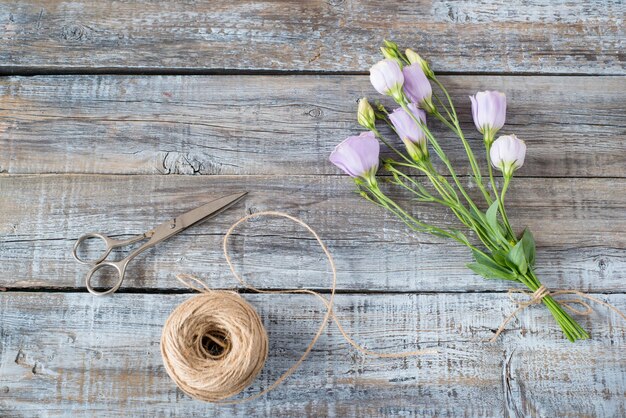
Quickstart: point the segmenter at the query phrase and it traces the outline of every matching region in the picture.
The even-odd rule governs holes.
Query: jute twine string
[[[606,307],[617,314],[626,321],[626,315],[614,306],[599,299],[576,290],[564,290],[550,291],[542,284],[536,291],[532,293],[519,289],[509,289],[508,296],[513,302],[517,304],[517,308],[505,318],[489,342],[494,342],[503,331],[508,323],[519,313],[530,306],[541,303],[543,298],[547,296],[572,295],[576,295],[580,299],[575,299],[557,300],[557,302],[570,311],[576,314],[587,316],[593,313],[593,309],[584,299],[597,303]],[[525,302],[517,301],[513,296],[515,294],[522,294],[531,298]],[[573,306],[575,303],[584,309],[580,309]]]
[[[268,353],[268,338],[259,316],[253,308],[234,292],[222,291],[212,291],[208,289],[188,300],[176,308],[165,323],[161,343],[161,349],[166,371],[183,391],[195,398],[215,402],[223,398],[232,396],[240,392],[252,382],[262,368]]]
[[[325,306],[326,312],[315,334],[299,359],[271,384],[260,392],[241,399],[227,399],[238,394],[251,384],[263,367],[268,354],[268,336],[255,309],[235,292],[210,289],[206,284],[194,276],[183,274],[176,276],[182,283],[200,293],[177,307],[165,323],[161,341],[161,352],[167,373],[183,391],[196,399],[223,404],[235,404],[254,400],[270,392],[296,371],[309,354],[331,320],[336,324],[342,337],[353,347],[363,354],[385,358],[403,358],[418,355],[438,353],[436,349],[431,349],[394,353],[379,353],[363,347],[348,335],[333,311],[337,274],[334,260],[328,249],[316,232],[302,220],[282,212],[266,211],[248,215],[240,219],[231,226],[223,238],[223,253],[232,275],[246,289],[265,294],[306,294],[314,296]],[[304,227],[316,239],[327,259],[333,276],[328,298],[314,291],[306,289],[284,290],[261,290],[247,283],[236,270],[228,250],[229,239],[234,230],[243,223],[257,217],[279,217],[288,219]]]

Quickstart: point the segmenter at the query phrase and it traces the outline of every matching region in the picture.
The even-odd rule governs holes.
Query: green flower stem
[[[454,189],[445,178],[439,175],[429,160],[425,164],[431,175],[429,178],[435,187],[439,184],[443,187],[447,188],[453,194],[456,205],[456,209],[464,215],[462,217],[458,212],[454,212],[457,218],[475,232],[482,243],[488,248],[498,248],[498,243],[492,238],[488,232],[488,226],[476,220],[461,203]],[[407,164],[395,162],[394,164],[409,167],[421,169],[414,164]],[[504,243],[504,248],[510,248],[508,241]],[[471,224],[472,225],[467,225],[465,219]],[[450,196],[449,192],[447,195]]]
[[[406,164],[395,162],[393,164],[414,168],[424,173],[429,179],[439,194],[445,200],[441,201],[437,200],[437,202],[450,208],[457,217],[463,224],[476,231],[483,244],[487,245],[484,239],[485,234],[481,225],[476,225],[474,220],[469,214],[464,206],[460,204],[458,197],[452,188],[450,193],[438,180],[436,172],[428,160],[426,167],[416,164]],[[415,186],[419,188],[421,185],[411,178],[394,167],[390,163],[390,170],[394,173],[403,177]],[[444,183],[451,187],[447,182]],[[413,192],[414,190],[409,188]],[[444,181],[445,179],[441,177]]]
[[[450,119],[453,119],[453,117],[447,107],[436,93],[433,92],[433,95],[438,103],[440,107],[444,109],[447,115]]]
[[[413,162],[406,156],[402,153],[384,138],[376,128],[373,128],[372,132],[374,133],[377,138],[398,155],[402,158],[409,163]]]
[[[393,161],[392,165],[402,166],[416,169],[425,174],[429,179],[442,198],[452,201],[460,205],[460,201],[454,189],[446,180],[443,176],[439,176],[429,160],[422,163],[423,165],[411,162],[410,164]],[[416,184],[411,178],[411,180],[415,185]],[[396,169],[397,173],[402,173],[397,170]]]
[[[425,124],[414,115],[407,106],[406,101],[400,101],[399,104],[422,129],[431,143],[436,153],[448,169],[457,187],[468,203],[474,210],[478,212],[478,208],[469,196],[461,184],[454,169],[437,141]]]
[[[429,200],[451,208],[451,209],[455,210],[456,206],[454,202],[451,202],[449,196],[444,189],[443,189],[426,169],[422,167],[415,167],[419,170],[426,174],[435,188],[442,198],[443,199],[439,199],[429,194],[427,195],[430,199]],[[409,176],[391,166],[388,170],[397,175],[402,177],[408,181],[416,187],[422,186]],[[402,181],[402,185],[415,193],[415,190],[411,188],[408,188]]]
[[[424,194],[421,192],[416,190],[412,187],[408,186],[405,182],[400,179],[400,175],[408,180],[412,185],[416,186],[418,183],[411,179],[407,176],[403,174],[397,175],[399,176],[394,176],[394,180],[393,184],[399,185],[417,196],[420,201],[438,203],[444,206],[450,207],[450,205],[447,201],[443,200],[431,195],[430,193]]]
[[[456,134],[458,135],[457,129],[455,125],[446,119],[439,111],[435,109],[433,113],[437,118],[439,120],[451,130]],[[448,115],[452,120],[453,118],[448,111]],[[447,113],[447,108],[446,111]]]
[[[477,221],[468,211],[460,201],[453,188],[444,177],[438,175],[431,162],[428,161],[427,165],[432,174],[435,179],[440,179],[442,184],[450,189],[454,194],[458,208],[463,211],[464,214],[471,224],[469,227],[474,230],[483,244],[491,250],[494,248],[499,248],[497,238],[493,237],[487,232],[489,228],[487,225]],[[511,245],[508,241],[504,241],[500,246],[504,249],[510,249]],[[463,219],[457,215],[457,216],[463,223]],[[478,213],[478,209],[475,209]]]
[[[499,210],[503,220],[508,233],[510,234],[510,238],[514,240],[516,239],[508,219],[504,205],[504,196],[508,187],[511,178],[504,177],[504,184],[502,194],[499,193],[497,187],[495,183],[495,179],[493,173],[492,164],[490,156],[490,150],[491,146],[487,139],[489,134],[486,130],[485,135],[486,156],[488,167],[490,182],[498,203]]]
[[[419,167],[411,160],[392,146],[388,144],[390,143],[378,132],[380,131],[374,130],[375,135],[384,143],[390,147],[394,151],[404,159],[406,163],[393,162],[397,165],[401,165],[406,166],[412,168],[416,168],[428,175],[428,174]],[[449,184],[445,178],[441,177],[441,182],[440,182],[447,191],[447,195],[451,194],[457,202],[460,202],[458,196],[455,191],[453,187]],[[432,165],[429,159],[426,165],[428,169],[433,176],[438,176],[438,174]],[[380,119],[382,119],[386,122],[393,131],[397,133],[396,129],[386,116]],[[433,183],[436,188],[438,184]],[[433,181],[431,178],[431,182]]]
[[[435,110],[434,115],[438,119],[458,136],[461,140],[468,158],[473,175],[477,185],[484,197],[488,205],[491,205],[492,201],[488,191],[485,189],[479,167],[473,152],[462,131],[456,118],[455,118],[451,124],[439,111]]]
[[[454,126],[450,126],[449,121],[443,121],[451,130],[455,131],[462,141],[471,164],[474,160],[474,165],[472,165],[472,169],[476,177],[477,183],[487,202],[491,205],[492,201],[487,191],[482,183],[482,178],[473,153],[463,134],[459,124],[458,119],[454,105],[450,96],[443,84],[434,76],[432,79],[445,95],[447,99],[453,114],[453,118]],[[497,191],[493,177],[489,155],[489,149],[487,152],[487,159],[491,184],[494,189],[495,197],[498,201],[499,208],[504,220],[506,216],[503,205]],[[515,238],[507,218],[505,223],[511,235],[511,239],[516,239]],[[437,111],[436,116],[438,115],[445,120]]]
[[[460,203],[460,201],[456,192],[446,179],[438,175],[429,159],[426,165],[434,177],[440,177],[440,182],[447,190],[447,194],[452,194],[457,202]],[[404,165],[413,168],[417,168],[413,161],[409,160],[404,154],[402,154],[393,147],[389,145],[392,150],[393,150],[405,160],[409,164],[395,163],[399,165]],[[384,107],[385,106],[381,106],[386,115],[378,118],[385,121],[390,128],[397,134],[395,127],[389,120],[387,116],[385,116],[389,114]],[[386,144],[390,144],[382,136],[379,132],[375,130],[374,132],[381,141]],[[434,183],[433,181],[433,185],[438,186]]]
[[[550,311],[568,339],[573,342],[579,339],[586,339],[590,338],[589,334],[564,310],[562,306],[549,295],[543,298],[542,301]],[[526,273],[523,277],[522,281],[533,293],[542,285],[532,270]]]
[[[449,208],[461,222],[467,227],[476,232],[481,242],[482,242],[488,249],[491,243],[488,239],[484,231],[478,230],[471,217],[463,215],[463,210],[461,209],[453,203],[430,196],[426,201],[438,203]],[[419,193],[412,188],[406,185],[405,183],[398,179],[398,182],[393,184],[397,184],[411,192],[419,196]],[[415,183],[412,179],[408,178],[409,181],[414,184]],[[475,247],[471,246],[469,247],[478,251]],[[480,252],[484,254],[481,250]]]
[[[384,143],[404,159],[408,163],[400,163],[396,162],[394,164],[415,168],[427,175],[433,185],[443,198],[454,199],[458,205],[464,209],[467,214],[465,209],[460,203],[458,196],[450,184],[443,177],[439,176],[429,160],[426,164],[426,168],[422,167],[410,160],[403,154],[401,153],[394,147],[382,136],[378,130],[374,130],[375,135]],[[485,242],[483,238],[485,237],[484,231],[475,230],[484,244]],[[468,214],[465,216],[474,224],[475,220]],[[462,216],[455,212],[455,215],[463,222]],[[390,125],[395,133],[395,128],[387,121]],[[437,177],[441,178],[442,182],[439,182]],[[396,170],[397,173],[404,174]]]
[[[463,144],[471,164],[475,177],[477,178],[479,187],[489,204],[492,202],[490,197],[482,183],[482,177],[475,157],[472,150],[464,136],[460,126],[459,120],[452,100],[447,90],[439,80],[433,75],[432,79],[445,95],[450,107],[452,114],[453,126],[451,126],[439,112],[435,112],[435,116],[439,118],[452,130],[459,136]]]
[[[410,223],[403,214],[404,211],[400,212],[386,202],[385,199],[381,199],[378,194],[374,191],[372,187],[378,187],[376,186],[372,186],[360,185],[364,188],[372,195],[377,199],[373,199],[368,193],[363,192],[362,194],[365,199],[373,203],[378,206],[387,210],[393,214],[402,221],[412,230],[417,232],[434,233],[423,228],[419,228],[415,225]]]
[[[379,189],[377,185],[369,185],[368,190],[382,203],[386,204],[388,207],[393,208],[395,212],[400,213],[404,219],[408,219],[416,226],[420,229],[440,236],[444,236],[456,239],[456,237],[454,237],[448,232],[440,228],[427,224],[423,222],[419,221],[409,214],[397,204],[389,198]]]
[[[379,188],[377,184],[371,182],[363,186],[384,205],[388,209],[389,209],[408,225],[410,228],[419,232],[425,232],[442,237],[450,238],[465,245],[474,250],[481,251],[467,241],[448,231],[420,221],[409,214],[392,200],[387,197]]]
[[[452,201],[459,203],[458,197],[453,189],[447,188],[441,183],[437,177],[437,174],[429,160],[424,166],[415,163],[409,164],[405,164],[394,162],[395,164],[417,169],[426,175],[442,198],[447,200]],[[414,180],[411,179],[403,173],[398,170],[394,168],[394,171],[408,178],[412,182],[416,184]]]
[[[482,181],[482,176],[472,149],[469,145],[461,128],[454,104],[450,95],[442,83],[433,75],[432,79],[446,97],[450,106],[450,110],[452,110],[452,119],[456,128],[456,133],[463,143],[463,146],[471,165],[479,187],[484,196],[488,204],[492,203],[491,197],[485,188]],[[437,115],[442,116],[437,111],[435,116]],[[455,131],[453,127],[449,128]]]
[[[458,196],[453,186],[448,182],[446,178],[440,175],[433,166],[430,160],[427,163],[427,168],[429,172],[430,172],[434,179],[436,179],[454,200],[457,204],[461,205],[461,201]]]
[[[418,169],[428,176],[434,186],[443,198],[454,199],[457,203],[461,203],[453,187],[443,177],[439,176],[429,159],[425,164],[426,168],[423,167],[408,159],[406,156],[390,145],[387,145],[404,159],[407,163],[394,162],[394,164]],[[384,144],[390,144],[376,129],[374,133]],[[383,118],[393,131],[397,133],[395,128],[386,117]],[[441,182],[437,181],[437,177],[441,178]]]
[[[395,127],[391,122],[386,113],[386,115],[383,116],[378,119],[380,119],[384,120],[389,127],[397,134],[397,131]]]
[[[432,79],[435,83],[441,90],[443,92],[447,99],[453,114],[454,118],[454,119],[458,119],[457,116],[454,105],[450,96],[445,88],[441,82],[433,75]]]
[[[485,129],[484,136],[484,140],[486,151],[486,158],[488,167],[488,171],[491,185],[495,196],[500,196],[496,186],[495,181],[493,174],[492,164],[490,156],[490,150],[491,146],[489,136],[489,132]]]
[[[504,204],[504,200],[506,192],[508,188],[511,178],[511,176],[504,176],[504,182],[500,197],[499,198],[499,204],[502,217],[506,227],[512,238],[512,240],[516,238],[511,227],[506,211]]]
[[[438,190],[443,200],[432,197],[431,201],[438,203],[449,208],[462,223],[476,233],[482,243],[488,248],[497,247],[496,243],[494,243],[489,235],[485,230],[483,225],[479,223],[471,216],[467,210],[458,200],[454,201],[446,194],[441,185],[439,185],[437,180],[426,168],[414,165],[415,168],[425,173],[429,178],[434,187]],[[389,170],[399,176],[401,176],[417,187],[421,186],[409,176],[390,165]],[[402,183],[400,185],[416,194],[415,190]],[[400,163],[398,164],[405,165]]]

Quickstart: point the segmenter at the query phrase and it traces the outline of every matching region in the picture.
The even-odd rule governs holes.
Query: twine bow
[[[519,313],[530,306],[541,303],[544,297],[548,296],[571,295],[575,295],[579,297],[578,299],[572,299],[558,300],[557,302],[573,313],[586,316],[593,312],[593,308],[584,299],[598,303],[606,307],[620,316],[626,321],[626,315],[614,306],[599,299],[576,290],[564,290],[550,291],[542,284],[537,290],[532,293],[521,289],[509,289],[508,295],[512,302],[517,303],[517,308],[505,318],[489,342],[494,342],[503,331],[508,323]],[[518,301],[512,296],[515,294],[522,294],[531,298],[527,301]],[[572,305],[580,305],[583,309],[577,308]]]

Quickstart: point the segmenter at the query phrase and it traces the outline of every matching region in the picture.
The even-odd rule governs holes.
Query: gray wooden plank
[[[378,57],[378,47],[383,38],[391,38],[406,46],[413,46],[433,61],[436,68],[444,71],[521,72],[607,74],[625,74],[622,53],[624,7],[621,1],[586,0],[581,2],[536,0],[522,2],[473,0],[465,3],[453,0],[396,2],[380,1],[342,1],[234,2],[230,1],[176,2],[128,1],[112,3],[89,0],[44,2],[28,0],[17,2],[4,1],[0,6],[3,28],[0,38],[0,61],[5,71],[16,71],[33,67],[49,71],[55,70],[92,69],[133,71],[151,69],[321,71],[365,71]]]
[[[0,141],[0,171],[15,173],[208,174],[333,174],[339,171],[328,162],[328,156],[336,144],[359,131],[355,118],[356,100],[363,96],[377,97],[366,76],[202,76],[172,77],[150,76],[39,76],[0,78]],[[465,130],[485,169],[481,138],[471,122],[468,94],[485,89],[496,89],[506,92],[509,98],[507,123],[503,133],[515,133],[528,142],[528,157],[518,176],[571,176],[626,177],[626,106],[622,93],[626,88],[626,77],[536,77],[456,76],[444,78],[458,106]],[[459,172],[467,173],[469,169],[461,144],[436,121],[430,123]]]
[[[345,343],[334,325],[327,329],[302,367],[276,390],[256,401],[233,406],[216,406],[195,401],[180,392],[164,372],[158,347],[162,325],[172,309],[191,295],[156,295],[120,294],[102,299],[86,294],[48,294],[9,292],[0,294],[0,412],[5,416],[185,416],[229,415],[240,416],[452,416],[620,416],[626,414],[626,363],[623,353],[626,342],[625,324],[615,315],[602,309],[581,321],[589,329],[593,339],[574,344],[562,339],[550,316],[540,308],[527,309],[496,344],[483,342],[513,306],[504,294],[369,295],[337,295],[337,313],[355,338],[369,348],[388,352],[420,348],[438,348],[438,354],[406,359],[380,359],[361,355]],[[270,337],[270,357],[259,378],[246,393],[251,394],[270,383],[302,353],[324,314],[315,297],[286,295],[244,295],[259,311]],[[595,295],[625,311],[625,295]]]
[[[70,254],[75,238],[88,231],[102,231],[115,235],[140,233],[172,216],[179,214],[215,197],[241,190],[250,191],[243,203],[205,224],[194,227],[145,254],[133,262],[125,283],[128,288],[179,288],[174,274],[186,271],[209,279],[214,287],[230,287],[234,285],[221,256],[221,238],[229,226],[246,213],[267,210],[281,210],[300,217],[316,229],[335,255],[339,271],[339,288],[349,290],[437,291],[506,290],[510,284],[480,279],[464,267],[471,257],[464,247],[438,238],[410,233],[404,224],[353,193],[354,185],[347,177],[323,176],[195,176],[7,175],[0,177],[0,258],[4,273],[0,278],[1,287],[82,287],[86,267],[75,262]],[[538,245],[538,269],[548,287],[615,292],[625,290],[626,212],[626,179],[558,179],[528,178],[514,180],[508,199],[510,218],[519,231],[526,225],[533,229]],[[303,287],[326,288],[329,278],[323,255],[305,232],[287,221],[256,222],[238,232],[232,242],[232,250],[238,267],[257,285],[270,288]],[[440,207],[420,205],[411,209],[423,219],[440,225],[453,219]],[[400,193],[393,196],[410,207],[409,195]]]

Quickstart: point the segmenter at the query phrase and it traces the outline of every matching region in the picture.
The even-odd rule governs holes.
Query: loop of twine
[[[626,315],[614,306],[599,299],[576,290],[564,290],[550,291],[542,284],[535,292],[531,293],[527,291],[519,289],[509,289],[508,294],[511,301],[517,304],[517,308],[505,318],[489,342],[494,342],[503,331],[508,323],[518,314],[525,309],[533,305],[541,303],[544,297],[548,296],[571,295],[576,295],[580,299],[568,299],[556,301],[571,312],[585,316],[589,315],[593,312],[593,308],[584,299],[598,303],[606,307],[620,316],[626,321]],[[515,294],[522,294],[529,297],[529,301],[523,302],[517,301],[513,296]],[[575,303],[585,309],[580,309],[573,306]]]
[[[339,321],[333,310],[337,274],[334,260],[328,249],[316,232],[302,220],[282,212],[266,211],[250,214],[241,218],[230,227],[223,238],[223,253],[232,275],[246,289],[265,294],[308,294],[316,297],[326,307],[326,313],[317,331],[298,360],[266,388],[248,397],[232,400],[228,398],[238,394],[249,386],[264,366],[268,352],[267,334],[259,317],[253,307],[235,292],[210,289],[203,281],[191,275],[180,274],[176,277],[188,287],[201,293],[177,307],[165,323],[161,341],[161,352],[167,373],[183,391],[196,399],[223,404],[241,403],[259,398],[274,389],[295,372],[310,353],[331,319],[335,323],[346,342],[363,354],[385,358],[405,358],[410,356],[437,353],[436,348],[396,353],[381,353],[366,349],[349,336]],[[332,274],[329,298],[309,289],[281,290],[261,290],[247,283],[236,271],[228,251],[229,238],[237,227],[248,220],[262,216],[286,218],[304,227],[316,240],[327,258]]]

